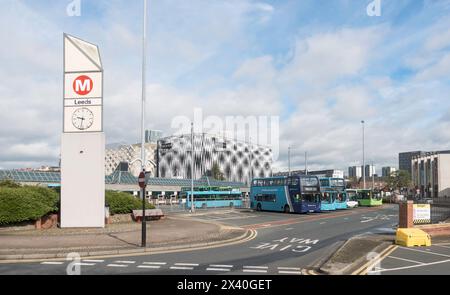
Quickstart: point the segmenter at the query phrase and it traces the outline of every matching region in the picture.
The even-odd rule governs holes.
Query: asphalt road
[[[386,205],[381,208],[362,208],[326,213],[302,215],[265,212],[254,212],[242,210],[223,210],[199,212],[190,218],[214,221],[235,226],[244,227],[255,230],[257,234],[255,238],[247,242],[234,245],[216,248],[161,254],[136,255],[107,258],[89,258],[78,261],[59,261],[33,262],[9,264],[0,264],[0,274],[56,274],[65,275],[68,271],[76,271],[78,267],[82,274],[88,275],[105,274],[165,274],[188,275],[203,274],[207,275],[218,274],[250,275],[261,274],[300,275],[303,269],[324,255],[336,242],[345,240],[353,236],[368,233],[381,233],[392,232],[398,221],[398,205]]]
[[[442,275],[446,275],[450,274],[450,242],[442,243],[438,242],[429,247],[412,247],[414,248],[399,247],[382,260],[379,265],[375,267],[373,272],[369,273],[375,275]]]

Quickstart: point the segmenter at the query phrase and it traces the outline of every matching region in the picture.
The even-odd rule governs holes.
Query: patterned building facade
[[[269,177],[272,173],[272,150],[268,147],[260,146],[249,143],[236,141],[216,136],[205,134],[194,134],[194,178],[198,179],[208,174],[216,163],[226,181],[238,181],[248,184],[253,177]],[[157,161],[158,167],[158,177],[167,178],[191,178],[192,147],[190,134],[173,136],[163,138],[158,141]]]
[[[105,174],[109,175],[115,171],[121,162],[126,162],[129,166],[129,172],[133,174],[134,176],[138,176],[141,170],[141,144],[116,144],[106,148],[105,153]],[[150,176],[156,176],[156,166],[157,168],[156,159],[156,155],[157,145],[154,143],[145,143],[145,148],[146,162],[145,169],[150,172]]]

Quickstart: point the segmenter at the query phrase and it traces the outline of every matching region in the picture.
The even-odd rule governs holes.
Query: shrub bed
[[[106,205],[109,205],[110,214],[123,214],[132,213],[133,210],[140,209],[142,208],[142,201],[134,196],[127,193],[114,191],[106,191],[105,195]],[[154,209],[155,207],[151,204],[146,201],[146,209]]]
[[[16,187],[0,186],[0,225],[4,225],[9,224],[36,220],[47,214],[57,212],[58,210],[58,204],[59,196],[54,190],[46,188],[30,186]]]

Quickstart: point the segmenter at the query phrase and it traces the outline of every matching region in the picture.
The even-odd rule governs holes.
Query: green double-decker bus
[[[357,201],[359,206],[381,206],[382,204],[382,197],[380,192],[376,192],[371,189],[358,189],[356,190],[347,190],[347,193],[350,199],[355,200]]]

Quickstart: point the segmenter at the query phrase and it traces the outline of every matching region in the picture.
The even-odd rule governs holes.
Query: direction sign
[[[141,188],[145,188],[146,186],[145,173],[143,172],[141,172],[138,177],[138,183],[140,187]]]

